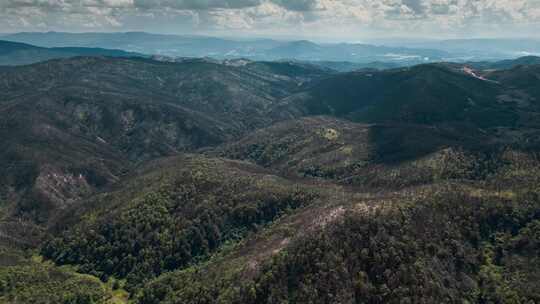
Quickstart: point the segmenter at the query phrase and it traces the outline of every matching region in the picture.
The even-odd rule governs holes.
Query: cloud
[[[286,9],[293,11],[311,11],[316,9],[318,4],[318,1],[314,0],[273,0],[272,2],[285,8]]]
[[[505,33],[524,29],[536,34],[535,27],[540,20],[540,0],[0,0],[0,30],[5,31],[44,30],[147,30],[175,32],[222,31],[269,34],[276,33],[288,34],[309,33],[332,36],[336,34],[353,36],[371,33],[380,33],[392,35],[438,35],[443,32],[448,34],[479,33]]]
[[[165,9],[169,8],[183,10],[202,10],[225,9],[238,9],[256,6],[260,4],[260,0],[133,0],[134,7],[148,9]]]

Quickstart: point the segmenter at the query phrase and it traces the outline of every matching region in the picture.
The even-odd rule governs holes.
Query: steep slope
[[[95,48],[71,47],[65,47],[49,48],[39,47],[27,44],[0,40],[0,66],[6,65],[11,66],[30,64],[51,59],[66,58],[80,56],[99,56],[122,57],[142,57],[143,55],[135,53],[118,50]]]

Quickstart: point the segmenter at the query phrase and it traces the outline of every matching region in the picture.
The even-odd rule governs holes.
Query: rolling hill
[[[6,165],[1,168],[1,192],[4,201],[21,202],[8,204],[8,213],[45,223],[58,210],[63,209],[95,191],[118,181],[124,173],[139,162],[221,143],[272,122],[272,118],[266,115],[268,109],[280,99],[297,90],[300,84],[326,75],[328,71],[305,65],[297,66],[287,63],[251,63],[242,67],[200,60],[190,60],[175,64],[143,59],[131,59],[79,57],[79,58],[55,60],[22,67],[8,68],[1,71],[0,115],[2,124],[0,131],[2,138],[0,157]]]
[[[312,178],[329,180],[346,185],[353,185],[357,187],[377,187],[382,189],[401,188],[426,183],[431,183],[441,178],[474,178],[476,168],[470,163],[481,162],[482,154],[493,147],[493,138],[477,130],[468,128],[465,136],[463,127],[442,127],[434,128],[429,126],[408,124],[360,124],[329,117],[307,117],[276,124],[249,134],[238,141],[225,144],[208,152],[211,155],[235,159],[248,160],[294,179],[302,178],[307,179]]]
[[[540,95],[540,89],[536,84],[540,78],[540,64],[534,65],[518,65],[510,69],[494,71],[487,74],[486,76],[505,84],[512,90],[508,90],[507,95],[511,95],[516,103],[517,102],[535,107],[539,107]]]
[[[328,181],[288,175],[278,163],[271,163],[264,169],[248,162],[188,155],[160,160],[142,168],[115,190],[92,198],[83,209],[72,209],[54,230],[62,231],[42,248],[42,254],[61,264],[75,264],[82,271],[103,278],[127,279],[124,287],[132,294],[136,303],[271,303],[276,297],[304,302],[327,303],[362,299],[396,301],[407,298],[430,302],[445,298],[475,302],[493,299],[508,301],[515,298],[533,300],[539,296],[534,292],[538,270],[535,254],[537,244],[531,236],[538,230],[538,197],[535,190],[540,164],[534,154],[502,145],[482,151],[473,160],[470,153],[446,152],[448,148],[433,149],[444,152],[437,157],[420,158],[399,176],[397,172],[408,164],[402,160],[379,164],[377,170],[365,169],[381,176],[395,177],[383,185],[369,182],[374,176],[361,182],[363,188],[336,185]],[[322,167],[330,146],[324,146],[324,140],[333,139],[355,145],[359,137],[351,124],[328,118],[311,118],[295,124],[306,126],[305,133],[330,127],[353,134],[335,138],[331,132],[323,133],[323,141],[308,138],[302,142],[304,132],[290,128],[301,151],[290,150],[284,157],[311,160],[318,156]],[[253,137],[270,140],[278,138],[282,127],[272,127]],[[431,170],[437,176],[409,184],[399,181],[405,179],[413,180],[423,170]],[[313,147],[322,149],[306,156],[305,151]]]
[[[487,127],[496,125],[505,126],[513,125],[518,117],[514,110],[509,110],[507,104],[497,101],[497,97],[503,94],[504,86],[493,81],[483,80],[443,64],[430,64],[412,67],[382,71],[360,71],[341,74],[318,81],[302,92],[287,98],[276,111],[280,115],[297,115],[333,115],[363,122],[399,122],[425,124],[434,124],[448,122],[469,123],[478,126]]]
[[[510,69],[517,66],[526,65],[526,66],[531,65],[540,65],[540,57],[536,56],[525,56],[514,59],[510,59],[492,62],[472,62],[467,64],[479,70],[493,70]]]
[[[101,303],[236,303],[538,303],[540,208],[540,131],[537,102],[538,66],[530,65],[492,71],[470,69],[462,64],[431,64],[380,71],[370,70],[342,73],[304,63],[237,60],[182,59],[175,63],[141,58],[81,57],[55,60],[26,66],[0,68],[0,161],[8,165],[0,168],[0,243],[0,264],[9,266],[0,272],[0,300]]]

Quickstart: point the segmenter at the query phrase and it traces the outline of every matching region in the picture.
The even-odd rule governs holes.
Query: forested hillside
[[[0,303],[519,303],[540,303],[540,183],[539,66],[526,59],[524,65],[507,63],[489,66],[445,63],[377,71],[369,70],[341,73],[307,63],[236,60],[184,59],[172,62],[140,58],[80,57],[48,61],[26,66],[0,68],[0,214]]]

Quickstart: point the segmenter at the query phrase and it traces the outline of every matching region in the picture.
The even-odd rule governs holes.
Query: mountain
[[[396,62],[382,62],[384,61],[376,62],[378,61],[367,63],[356,63],[344,61],[310,61],[309,63],[316,65],[334,70],[340,72],[350,72],[358,70],[367,69],[383,70],[388,69],[394,69],[400,67],[410,65],[406,62],[402,63]]]
[[[508,85],[509,89],[505,92],[504,99],[510,102],[514,102],[537,109],[540,105],[540,90],[536,83],[540,78],[540,65],[518,65],[510,69],[490,72],[485,76]],[[533,124],[537,117],[533,117],[528,120]]]
[[[221,303],[534,303],[539,301],[540,264],[538,259],[540,223],[540,132],[537,88],[540,81],[537,65],[519,65],[509,69],[479,70],[461,63],[425,64],[408,68],[341,73],[304,62],[287,61],[273,62],[242,59],[169,59],[78,57],[16,67],[0,67],[0,162],[10,165],[0,167],[0,302],[17,303]]]
[[[92,193],[116,182],[131,168],[142,161],[218,144],[244,134],[250,130],[270,124],[274,119],[267,115],[270,108],[282,98],[296,91],[305,82],[325,76],[328,72],[312,66],[287,63],[251,63],[241,66],[197,60],[187,60],[180,63],[169,63],[137,58],[77,57],[0,70],[2,80],[0,98],[1,135],[2,139],[0,157],[2,161],[0,193],[5,200],[11,201],[9,214],[44,224],[60,210],[64,209]]]
[[[539,199],[529,191],[538,179],[539,162],[521,148],[511,149],[499,144],[474,151],[467,150],[474,144],[434,133],[441,141],[421,153],[398,158],[389,163],[384,160],[372,168],[358,169],[359,176],[371,172],[351,187],[347,184],[340,186],[317,178],[324,175],[282,176],[286,171],[305,161],[313,161],[323,166],[337,159],[336,152],[351,147],[347,155],[354,158],[365,153],[355,150],[372,143],[372,139],[359,136],[367,128],[378,128],[329,118],[307,118],[293,122],[285,122],[247,137],[278,146],[284,159],[273,159],[263,168],[248,162],[192,155],[163,159],[143,167],[114,191],[96,196],[85,205],[87,209],[73,209],[65,215],[64,230],[42,248],[42,254],[60,264],[74,264],[104,280],[125,278],[124,288],[131,292],[136,303],[216,303],[271,303],[276,297],[306,302],[324,303],[365,298],[392,301],[403,298],[436,299],[447,297],[475,302],[485,299],[537,298],[535,278],[538,274],[535,257],[537,242],[530,236],[537,231]],[[415,128],[395,137],[383,136],[390,146],[398,139],[408,143],[414,152],[414,142],[407,138],[419,129]],[[432,281],[421,279],[426,275],[449,283],[433,285],[428,293],[420,292]],[[352,283],[327,285],[318,282],[355,282],[359,272],[363,283],[357,286]],[[385,292],[394,284],[405,285],[408,291]],[[315,299],[313,293],[321,290],[335,291]],[[395,281],[380,274],[393,268]],[[418,133],[418,141],[434,142]],[[512,279],[486,278],[501,274]],[[289,137],[276,142],[285,132],[289,130]],[[292,159],[291,166],[279,166],[288,159]],[[507,235],[496,242],[492,240],[498,235]],[[243,140],[235,145],[249,147]],[[188,262],[200,258],[206,262]],[[277,148],[261,147],[270,152]],[[495,252],[502,252],[498,261]]]
[[[437,48],[435,49],[456,50],[461,50],[482,51],[508,53],[512,54],[537,53],[540,48],[540,40],[534,39],[451,39],[425,44],[422,45],[426,47],[429,46]]]
[[[273,56],[284,59],[289,58],[297,59],[314,58],[314,56],[316,61],[319,58],[316,58],[324,48],[315,43],[308,41],[302,40],[304,41],[295,41],[281,45],[270,50],[269,51]]]
[[[47,48],[68,47],[117,49],[141,54],[177,57],[210,57],[218,59],[245,58],[256,60],[275,60],[286,59],[291,60],[351,62],[365,64],[373,62],[382,62],[396,66],[407,66],[429,62],[450,61],[459,62],[498,61],[540,54],[540,44],[538,40],[530,39],[468,39],[419,41],[398,39],[394,40],[374,40],[372,44],[366,43],[316,43],[304,40],[294,41],[283,41],[268,39],[227,39],[203,36],[189,36],[154,34],[142,32],[106,33],[23,32],[2,36],[3,40],[29,44]]]
[[[149,54],[154,54],[187,57],[200,57],[216,55],[224,55],[230,52],[238,52],[238,56],[242,52],[249,52],[253,49],[265,49],[275,47],[278,42],[271,40],[235,41],[211,37],[199,36],[186,36],[155,34],[140,32],[112,33],[67,33],[59,32],[33,33],[20,33],[9,35],[3,38],[11,41],[31,43],[39,46],[50,47],[66,47],[70,46],[83,47],[99,47],[121,49]]]
[[[334,115],[364,122],[401,122],[427,124],[451,122],[469,123],[478,126],[489,126],[498,125],[509,126],[514,124],[518,116],[515,110],[509,110],[507,104],[496,99],[503,94],[504,88],[501,84],[472,76],[462,70],[440,64],[429,64],[408,68],[380,71],[360,71],[335,75],[318,81],[305,90],[287,98],[275,112],[284,117],[302,115]]]
[[[367,63],[381,61],[405,65],[408,65],[441,60],[449,55],[445,52],[426,49],[412,49],[397,47],[393,47],[377,46],[365,44],[349,44],[345,43],[335,44],[317,44],[307,41],[293,41],[267,51],[266,56],[271,58],[282,59],[288,59],[318,61],[348,61],[358,63]]]
[[[534,56],[525,56],[514,59],[510,59],[498,61],[492,62],[494,61],[488,62],[471,62],[466,64],[480,70],[493,70],[510,69],[517,66],[522,65],[540,65],[540,57]]]
[[[481,197],[466,195],[467,190],[455,186],[422,193],[430,198],[404,195],[398,198],[380,197],[378,205],[368,198],[357,198],[343,205],[338,204],[326,210],[308,211],[280,221],[291,233],[272,227],[259,238],[249,239],[241,249],[232,248],[206,263],[180,271],[170,272],[151,282],[136,299],[138,303],[273,303],[276,299],[301,303],[354,303],[361,300],[370,303],[384,302],[415,301],[436,302],[440,299],[475,302],[492,301],[508,302],[517,299],[537,300],[538,268],[535,252],[537,244],[532,234],[538,231],[538,221],[525,214],[538,209],[538,203],[526,202],[527,206],[485,194]],[[488,240],[497,235],[507,235],[496,244]],[[268,251],[273,251],[273,257],[264,259]],[[517,229],[515,233],[508,233],[512,229]]]
[[[453,55],[449,60],[471,61],[486,60],[501,60],[523,56],[536,55],[540,54],[540,39],[514,38],[493,38],[489,39],[485,39],[458,39],[436,40],[428,40],[418,41],[405,39],[376,41],[376,43],[391,46],[403,46],[413,48],[425,48],[445,51]]]
[[[126,279],[130,290],[138,287],[147,280],[168,271],[186,267],[201,258],[217,251],[222,245],[235,240],[284,214],[316,202],[318,196],[313,187],[305,186],[274,176],[268,171],[248,163],[188,155],[151,162],[139,171],[116,191],[103,197],[99,196],[86,203],[86,207],[93,203],[90,213],[98,221],[84,221],[71,225],[69,230],[43,248],[43,254],[61,264],[86,264],[81,267],[100,273],[101,278],[111,276]],[[139,248],[145,248],[147,257],[138,256]],[[152,226],[160,231],[159,237],[151,232]],[[73,218],[73,214],[67,214],[67,218]],[[150,233],[145,235],[145,228]],[[124,252],[119,257],[118,251]],[[134,231],[135,235],[128,237]]]
[[[140,54],[118,50],[114,50],[97,48],[69,47],[44,48],[22,43],[18,43],[0,40],[0,65],[7,65],[9,66],[30,64],[51,59],[66,58],[80,56],[98,56],[121,57],[143,57]]]
[[[468,164],[479,160],[482,149],[493,145],[493,138],[478,130],[458,126],[433,128],[429,126],[413,124],[361,124],[325,116],[316,116],[282,122],[249,134],[237,141],[225,144],[208,152],[209,155],[251,161],[293,179],[304,178],[312,178],[329,180],[345,185],[353,185],[357,187],[380,187],[385,190],[404,187],[431,182],[441,176],[460,178],[473,178],[475,171]],[[453,164],[448,166],[441,164],[441,157],[445,157],[447,162]],[[458,157],[462,157],[463,164],[458,164]]]
[[[2,39],[18,42],[29,43],[45,47],[97,47],[113,49],[120,49],[132,52],[175,57],[210,57],[218,59],[237,58],[246,58],[254,60],[281,60],[279,59],[318,61],[347,61],[365,63],[376,61],[387,61],[402,64],[416,64],[428,61],[435,61],[450,57],[446,52],[439,50],[405,48],[401,47],[388,47],[363,44],[319,44],[308,41],[283,41],[264,39],[231,40],[204,36],[186,36],[153,34],[141,32],[113,33],[70,33],[49,32],[45,33],[20,33],[8,35]]]

